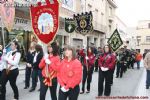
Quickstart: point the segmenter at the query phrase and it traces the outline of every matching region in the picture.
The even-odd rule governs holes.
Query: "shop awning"
[[[15,17],[13,28],[14,29],[19,30],[32,31],[31,21],[27,19]],[[0,27],[2,27],[2,23],[1,16],[0,17]]]

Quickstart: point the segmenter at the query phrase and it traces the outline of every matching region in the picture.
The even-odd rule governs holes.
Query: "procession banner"
[[[65,18],[65,31],[69,33],[73,33],[74,32],[76,27],[75,22],[75,20],[73,19]]]
[[[59,4],[57,0],[53,0],[53,3],[52,3],[48,0],[46,0],[46,5],[44,5],[40,2],[38,2],[37,6],[31,6],[30,12],[31,12],[32,25],[34,32],[34,33],[38,38],[41,41],[46,44],[50,43],[54,38],[57,32],[59,25]]]
[[[81,33],[81,34],[85,35],[90,32],[93,31],[93,23],[92,25],[93,17],[91,10],[90,12],[88,12],[80,14],[74,15],[74,20],[75,18],[76,24],[77,25],[75,29],[75,30],[77,33]]]
[[[14,0],[6,0],[6,1],[1,3],[0,6],[0,12],[2,19],[3,22],[8,31],[10,32],[13,27],[15,15],[15,13]]]
[[[123,42],[117,29],[116,29],[109,39],[107,43],[109,44],[113,51],[116,51],[119,47],[123,45]]]

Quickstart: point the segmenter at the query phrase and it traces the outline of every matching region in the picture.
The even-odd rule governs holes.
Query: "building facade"
[[[136,39],[137,41],[137,48],[136,46],[137,50],[138,50],[142,53],[146,52],[144,51],[149,51],[150,49],[150,20],[141,20],[140,22],[139,20],[136,31],[137,35]]]
[[[59,25],[59,29],[56,37],[55,40],[57,40],[62,48],[65,46],[63,45],[72,45],[76,47],[78,46],[83,47],[81,46],[86,46],[93,45],[97,47],[101,46],[102,47],[106,44],[107,40],[113,32],[115,29],[115,10],[117,7],[114,1],[115,0],[66,0],[60,0],[60,8]],[[22,40],[21,42],[25,49],[25,51],[27,51],[30,43],[35,36],[34,36],[31,24],[30,14],[29,7],[16,7],[15,23],[13,28],[12,32],[8,32],[6,28],[4,31],[6,43],[7,45],[12,39],[13,36],[14,38],[17,34],[22,33],[24,33],[19,37],[23,39]],[[65,18],[73,18],[73,15],[79,13],[79,14],[83,12],[90,12],[88,11],[92,11],[93,15],[93,24],[94,28],[93,32],[88,33],[85,35],[83,35],[79,33],[74,32],[70,34],[66,32],[64,27],[65,23],[64,22]],[[31,3],[32,0],[25,0],[21,2],[19,1],[21,0],[15,0],[15,3],[22,4],[27,4]],[[34,0],[34,4],[36,1],[38,2],[39,0]],[[2,45],[2,40],[0,37],[0,41]],[[0,34],[2,34],[2,33],[0,30]]]

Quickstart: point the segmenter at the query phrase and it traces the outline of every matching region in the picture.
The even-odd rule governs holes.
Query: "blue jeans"
[[[150,70],[145,70],[147,71],[146,82],[146,86],[150,86]]]
[[[140,69],[140,61],[137,61],[137,69]]]

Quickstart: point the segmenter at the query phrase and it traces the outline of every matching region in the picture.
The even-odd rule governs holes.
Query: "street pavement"
[[[145,69],[143,68],[143,64],[141,63],[142,68],[139,70],[137,70],[136,65],[135,63],[135,69],[130,69],[124,74],[123,78],[115,78],[115,72],[114,75],[114,82],[112,88],[111,96],[149,96],[150,98],[150,89],[148,90],[145,89],[145,85],[146,73]],[[38,92],[39,86],[39,82],[35,91],[30,93],[29,90],[30,89],[25,90],[23,89],[24,87],[24,77],[25,71],[23,70],[25,67],[25,65],[21,65],[20,72],[20,74],[18,78],[17,83],[19,90],[20,100],[39,100],[39,90]],[[86,94],[79,95],[79,99],[77,100],[96,100],[96,97],[98,93],[98,72],[94,72],[93,77],[93,79],[91,85],[91,92],[88,94],[84,93]],[[7,95],[6,93],[7,99],[5,100],[12,100],[13,98],[13,93],[11,88],[8,82],[7,85]],[[47,91],[46,100],[51,100],[49,91]],[[150,100],[150,99],[146,99],[149,100]],[[58,87],[59,89],[59,86]]]

